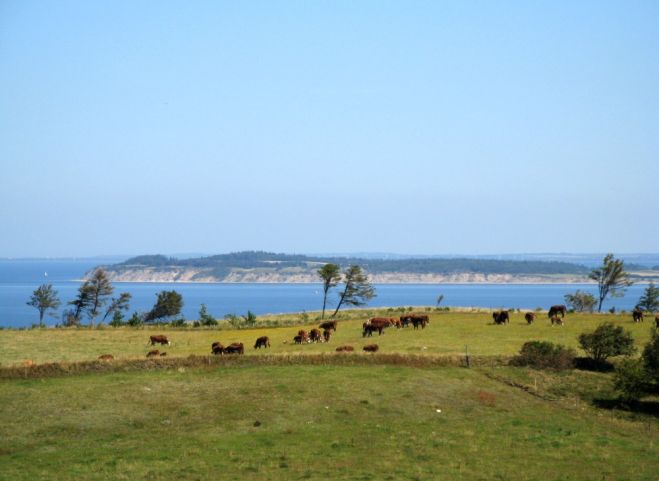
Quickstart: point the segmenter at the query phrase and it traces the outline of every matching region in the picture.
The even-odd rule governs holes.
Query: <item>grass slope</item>
[[[213,341],[245,343],[247,355],[264,355],[266,350],[255,351],[252,347],[257,336],[268,335],[273,346],[266,353],[308,353],[331,352],[340,344],[350,344],[359,349],[365,344],[376,342],[384,353],[445,355],[462,355],[468,345],[470,354],[478,356],[514,355],[526,340],[547,340],[578,348],[577,337],[582,332],[594,330],[600,322],[609,321],[622,325],[632,333],[639,349],[650,339],[650,323],[632,323],[629,315],[593,314],[568,314],[563,327],[551,327],[544,313],[539,314],[535,324],[527,325],[521,313],[514,313],[508,326],[493,326],[491,316],[488,312],[432,312],[430,325],[424,330],[414,331],[411,327],[399,330],[389,328],[383,336],[362,339],[361,325],[371,315],[399,315],[391,312],[371,310],[367,312],[357,311],[342,313],[348,320],[339,320],[339,326],[329,344],[293,345],[292,339],[299,329],[316,327],[317,323],[289,327],[231,330],[180,329],[162,328],[137,329],[125,328],[94,330],[82,329],[0,330],[0,365],[4,367],[19,364],[28,358],[36,363],[95,360],[100,354],[109,353],[120,359],[143,358],[152,347],[146,345],[150,334],[165,333],[174,344],[163,348],[171,356],[204,355],[210,353],[210,346]],[[267,322],[276,322],[276,318],[267,318]]]
[[[194,480],[219,479],[270,480],[324,479],[369,480],[635,480],[656,480],[659,467],[656,424],[622,419],[570,399],[546,400],[492,379],[489,374],[506,375],[509,369],[485,370],[454,368],[424,369],[384,366],[282,366],[190,369],[0,382],[0,480]]]

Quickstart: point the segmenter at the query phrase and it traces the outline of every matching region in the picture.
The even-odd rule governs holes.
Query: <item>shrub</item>
[[[114,311],[114,312],[112,320],[109,323],[110,326],[115,327],[120,327],[125,325],[126,323],[125,324],[123,313],[119,310]]]
[[[644,348],[642,355],[642,360],[649,379],[659,386],[659,335],[656,329],[653,329],[651,340]]]
[[[186,325],[186,320],[182,318],[178,318],[180,319],[175,319],[170,322],[170,326],[175,327],[185,327]]]
[[[139,327],[143,326],[144,323],[143,316],[138,313],[139,312],[134,312],[131,317],[127,322],[128,325],[134,327]]]
[[[626,359],[616,366],[614,377],[614,388],[621,393],[621,398],[625,401],[634,401],[639,399],[648,391],[648,383],[647,374],[642,361],[638,359]]]
[[[621,326],[616,326],[611,323],[604,323],[599,326],[591,333],[582,333],[578,338],[580,346],[596,363],[603,363],[610,357],[621,355],[632,355],[635,351],[634,342],[631,334]]]
[[[574,366],[575,351],[565,346],[544,341],[529,341],[523,345],[518,355],[512,359],[511,364],[519,366],[530,366],[541,369],[555,369],[559,370],[570,369]]]
[[[218,326],[218,321],[211,315],[208,312],[206,305],[202,303],[200,308],[199,315],[199,320],[195,323],[204,326]]]
[[[573,294],[566,294],[564,298],[567,304],[573,312],[592,312],[597,302],[596,298],[591,294],[584,291],[578,290]]]

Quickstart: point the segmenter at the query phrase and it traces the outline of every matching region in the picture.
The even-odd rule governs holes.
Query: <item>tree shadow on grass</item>
[[[618,410],[632,413],[648,415],[659,418],[659,401],[651,400],[624,401],[619,399],[594,399],[593,404],[599,408],[610,410]]]
[[[591,358],[587,357],[578,357],[574,359],[574,367],[580,370],[600,372],[610,372],[614,371],[614,365],[607,361],[597,361]]]

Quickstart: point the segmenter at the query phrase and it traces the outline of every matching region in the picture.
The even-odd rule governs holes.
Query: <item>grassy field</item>
[[[210,344],[216,340],[226,344],[233,342],[244,342],[247,355],[264,355],[266,351],[252,349],[257,336],[268,335],[273,346],[266,353],[307,353],[332,352],[340,344],[350,344],[359,349],[365,344],[376,342],[384,353],[448,355],[463,355],[467,345],[470,354],[478,356],[512,355],[518,352],[522,344],[528,340],[547,340],[578,348],[577,337],[580,333],[593,330],[600,322],[609,321],[622,325],[632,333],[639,348],[649,340],[651,323],[632,323],[629,315],[568,314],[563,327],[552,327],[544,314],[540,313],[535,323],[527,326],[522,313],[514,313],[508,326],[493,325],[489,312],[431,312],[431,322],[425,330],[414,331],[411,327],[398,330],[391,328],[383,335],[362,339],[361,325],[371,315],[392,315],[399,314],[385,311],[353,311],[344,314],[348,319],[339,321],[338,329],[328,344],[294,345],[292,339],[299,329],[315,328],[318,323],[287,327],[231,330],[227,329],[118,328],[88,329],[0,330],[0,366],[13,366],[30,359],[36,363],[95,360],[101,354],[110,353],[118,359],[143,358],[152,347],[146,345],[150,334],[165,333],[174,345],[162,348],[171,356],[204,355],[210,353]]]
[[[281,480],[314,479],[387,480],[656,480],[659,472],[658,430],[655,421],[622,419],[572,397],[553,394],[552,398],[530,394],[493,378],[491,370],[452,368],[428,369],[382,366],[277,366],[120,373],[4,382],[0,385],[0,480],[199,480],[210,479]],[[572,382],[597,388],[605,375],[590,373],[585,379],[570,379],[574,374],[554,374],[557,379],[543,380],[546,386]],[[548,375],[519,369],[513,374],[516,378]],[[496,378],[512,376],[508,367],[496,371]]]
[[[359,480],[659,480],[659,427],[655,397],[630,412],[614,409],[611,374],[574,370],[561,373],[503,366],[493,361],[497,356],[513,356],[527,339],[542,339],[577,347],[577,336],[608,320],[631,330],[639,348],[650,338],[650,323],[634,324],[625,315],[568,315],[564,327],[551,327],[544,314],[530,327],[517,312],[506,327],[493,325],[488,312],[433,312],[426,330],[389,328],[385,335],[363,339],[360,325],[367,317],[392,312],[346,312],[329,344],[293,345],[292,338],[300,328],[309,329],[317,324],[237,330],[148,328],[0,330],[0,362],[6,373],[34,373],[31,379],[0,379],[0,480],[197,480],[235,478],[250,480],[340,479]],[[166,358],[146,362],[148,336],[163,332],[173,341]],[[213,341],[246,343],[246,357],[207,357]],[[339,343],[359,347],[376,341],[381,347],[381,355],[333,353]],[[471,369],[459,368],[467,344],[471,355],[488,360]],[[266,351],[252,349],[255,337],[269,335],[273,346]],[[54,375],[44,362],[80,367]],[[91,362],[105,352],[118,358],[113,364]],[[11,369],[29,358],[41,367]]]

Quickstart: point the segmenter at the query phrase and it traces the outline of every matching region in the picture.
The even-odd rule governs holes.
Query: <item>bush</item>
[[[218,322],[213,316],[209,314],[207,308],[205,304],[201,304],[199,315],[199,320],[195,322],[196,326],[194,327],[201,326],[217,326]]]
[[[593,333],[582,333],[578,338],[580,346],[596,363],[603,363],[610,357],[621,355],[632,355],[635,351],[634,342],[631,334],[621,326],[616,326],[611,323],[602,323]]]
[[[649,379],[659,386],[659,335],[656,329],[653,329],[651,340],[644,348],[642,355],[642,360]]]
[[[597,302],[596,298],[591,294],[584,291],[578,290],[573,294],[566,294],[564,298],[567,304],[573,312],[592,312]]]
[[[115,310],[117,311],[114,311],[113,317],[109,324],[112,327],[120,327],[125,325],[126,323],[124,319],[123,313],[119,310]]]
[[[185,319],[181,318],[177,319],[175,319],[170,322],[170,326],[175,327],[186,327],[187,324]]]
[[[138,313],[139,312],[134,312],[131,317],[127,322],[128,325],[134,327],[139,327],[143,326],[144,322],[143,316]]]
[[[614,377],[614,388],[621,393],[621,398],[625,401],[634,401],[640,399],[648,390],[648,383],[647,374],[642,361],[638,359],[626,359],[616,366]]]
[[[554,369],[558,370],[571,369],[574,364],[574,359],[576,354],[574,350],[565,346],[544,341],[529,341],[524,344],[521,349],[519,354],[510,363],[517,366],[530,366],[541,369]]]

